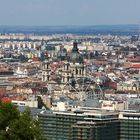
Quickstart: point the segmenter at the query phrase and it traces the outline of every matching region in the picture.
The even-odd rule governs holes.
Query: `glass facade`
[[[138,119],[132,118],[134,119],[130,118],[126,118],[128,119],[124,119],[120,120],[120,140],[140,140],[140,119]]]
[[[41,126],[42,127],[44,132],[44,136],[48,138],[50,140],[67,140],[71,138],[71,134],[72,134],[71,132],[72,128],[71,130],[71,125],[77,122],[77,120],[81,120],[84,118],[81,116],[66,115],[62,114],[49,114],[45,115],[39,115],[39,119]]]
[[[48,113],[44,114],[39,114],[39,118],[40,124],[43,130],[43,135],[49,140],[118,140],[119,132],[119,123],[118,118],[116,115],[112,116],[108,115],[91,115],[66,113]]]
[[[117,121],[110,121],[112,122],[107,122],[95,123],[94,125],[92,124],[77,125],[73,126],[73,140],[118,140],[119,138],[119,122]]]
[[[127,113],[123,112],[119,117],[117,114],[104,114],[97,112],[97,115],[96,113],[92,114],[92,113],[87,114],[85,113],[81,114],[73,113],[52,113],[40,114],[39,117],[40,123],[44,133],[43,132],[44,137],[48,138],[48,140],[140,140],[140,113],[130,113],[132,112]]]

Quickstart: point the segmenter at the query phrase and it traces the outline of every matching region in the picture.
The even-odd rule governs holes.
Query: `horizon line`
[[[135,26],[139,26],[139,24],[135,24],[131,23],[133,24],[103,24],[89,25],[0,25],[0,27],[16,27],[14,26],[19,27],[61,27],[66,26],[64,27],[68,26],[66,27],[71,26],[76,26],[74,27],[79,26],[133,26],[131,25]]]

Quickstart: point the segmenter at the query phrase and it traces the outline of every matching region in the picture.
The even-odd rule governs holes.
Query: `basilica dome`
[[[74,63],[82,63],[83,61],[83,59],[80,53],[79,54],[78,44],[79,43],[75,42],[74,41],[73,46],[70,57],[70,61]]]

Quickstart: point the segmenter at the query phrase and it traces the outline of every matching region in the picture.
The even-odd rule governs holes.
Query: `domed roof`
[[[74,63],[78,62],[76,63],[82,63],[83,61],[83,59],[80,53],[79,54],[78,44],[79,43],[75,42],[74,41],[72,51],[70,57],[70,61]]]

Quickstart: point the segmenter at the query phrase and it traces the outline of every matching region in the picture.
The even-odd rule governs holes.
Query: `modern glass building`
[[[140,140],[140,111],[135,111],[129,110],[121,112],[105,111],[106,110],[87,108],[82,108],[76,111],[66,112],[52,112],[52,111],[39,114],[39,118],[41,126],[43,130],[43,133],[44,137],[48,138],[48,140]]]
[[[118,120],[114,121],[114,119],[112,122],[112,119],[109,123],[108,121],[102,122],[98,122],[94,123],[88,122],[90,123],[84,122],[79,122],[71,128],[73,128],[72,135],[73,133],[72,139],[75,140],[118,140],[119,138],[119,125]]]
[[[43,132],[44,137],[45,137],[50,140],[118,140],[119,138],[119,127],[118,112],[108,111],[103,110],[99,109],[85,108],[80,108],[79,110],[68,112],[52,112],[50,111],[39,114],[39,119]]]
[[[121,112],[119,117],[120,119],[120,140],[140,140],[140,112],[134,111],[124,111],[126,112]]]

